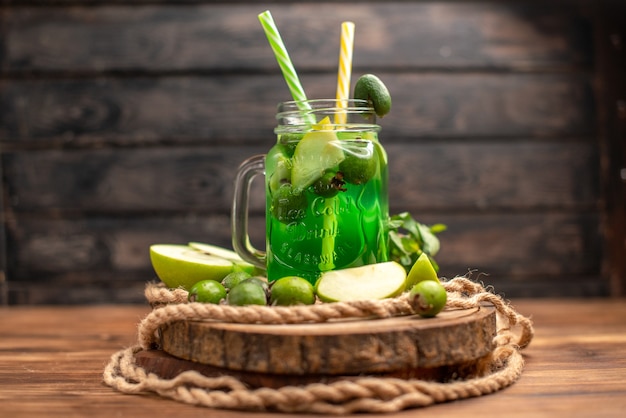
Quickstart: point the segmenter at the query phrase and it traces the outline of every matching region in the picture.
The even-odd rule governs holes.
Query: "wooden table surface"
[[[178,418],[193,417],[251,417],[255,418],[280,417],[286,414],[250,413],[216,410],[190,406],[151,395],[128,395],[117,392],[103,383],[102,372],[111,354],[136,343],[136,325],[150,309],[146,306],[32,307],[0,307],[0,417],[149,417],[174,416]],[[626,406],[626,300],[544,300],[513,300],[512,305],[519,313],[533,318],[536,336],[530,346],[523,351],[526,363],[522,377],[511,387],[487,396],[399,412],[384,417],[485,417],[494,416],[517,417],[622,417]]]

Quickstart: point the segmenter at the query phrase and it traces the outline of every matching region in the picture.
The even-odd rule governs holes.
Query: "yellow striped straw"
[[[347,21],[342,23],[341,28],[340,53],[339,55],[338,78],[336,96],[339,107],[343,108],[347,107],[347,102],[350,92],[350,83],[352,67],[352,63],[355,23]],[[335,124],[345,124],[347,116],[345,112],[337,112],[335,116]]]

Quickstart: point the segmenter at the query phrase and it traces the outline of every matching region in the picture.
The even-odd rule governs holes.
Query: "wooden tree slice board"
[[[343,376],[353,376],[368,374],[404,377],[423,377],[439,380],[454,376],[462,370],[466,370],[493,350],[493,339],[496,334],[495,309],[489,305],[465,310],[445,310],[434,318],[422,318],[416,315],[379,319],[360,319],[336,321],[326,323],[282,325],[238,324],[209,321],[180,321],[161,328],[162,352],[144,353],[138,361],[160,376],[172,375],[173,370],[196,369],[208,375],[225,372],[247,378],[253,385],[272,386]]]
[[[355,379],[365,375],[294,375],[248,372],[231,370],[189,361],[175,357],[161,350],[150,350],[137,353],[135,357],[136,364],[141,367],[148,373],[152,373],[164,379],[173,379],[181,373],[188,371],[194,371],[209,377],[231,376],[252,388],[266,387],[273,388],[279,388],[285,386],[299,386],[314,383],[323,383],[327,384],[340,380]],[[423,380],[445,382],[454,379],[461,379],[475,375],[480,372],[479,361],[473,361],[460,364],[430,368],[418,368],[406,369],[388,373],[382,373],[368,374],[368,376],[397,378],[404,379],[411,379],[415,378]]]

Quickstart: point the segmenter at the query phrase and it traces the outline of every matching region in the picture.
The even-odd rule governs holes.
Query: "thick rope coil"
[[[532,322],[516,312],[498,296],[485,290],[483,286],[461,276],[442,283],[448,292],[447,308],[473,308],[489,302],[496,308],[498,328],[494,342],[495,348],[486,361],[484,373],[470,379],[443,383],[418,380],[381,377],[353,377],[327,383],[316,383],[300,386],[285,386],[277,389],[267,388],[251,389],[232,376],[208,377],[194,371],[186,371],[171,379],[163,379],[154,374],[149,374],[135,363],[135,355],[156,341],[156,330],[163,325],[174,321],[211,319],[225,322],[279,324],[310,322],[324,322],[332,319],[351,318],[380,318],[414,313],[406,295],[393,299],[325,304],[298,307],[265,307],[261,306],[239,307],[193,303],[186,303],[187,294],[183,289],[169,290],[157,285],[147,285],[146,297],[154,308],[139,324],[139,344],[115,353],[106,367],[103,375],[105,383],[121,392],[134,394],[150,392],[185,403],[213,408],[256,411],[302,412],[339,415],[360,412],[387,413],[444,402],[489,394],[513,384],[521,375],[524,363],[519,349],[527,346],[533,338]],[[515,334],[514,328],[522,331]]]
[[[139,326],[139,340],[142,347],[147,348],[155,341],[155,332],[162,326],[179,320],[202,320],[207,319],[230,323],[275,324],[320,323],[335,319],[350,318],[365,318],[372,317],[381,318],[412,313],[413,311],[408,301],[407,294],[396,298],[379,301],[368,300],[333,303],[324,303],[307,306],[234,306],[199,303],[179,303],[167,305],[154,310],[143,319]]]

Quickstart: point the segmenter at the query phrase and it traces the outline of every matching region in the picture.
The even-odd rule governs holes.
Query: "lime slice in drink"
[[[331,130],[314,130],[305,134],[296,147],[294,153],[292,160],[292,167],[291,178],[294,192],[299,192],[305,189],[322,176],[328,170],[338,165],[345,157],[335,132]],[[324,128],[330,123],[327,117],[319,123],[321,124],[314,126]]]
[[[316,292],[320,300],[327,302],[379,299],[397,296],[405,289],[406,271],[400,264],[392,261],[339,270],[330,271],[322,273],[316,284]]]

